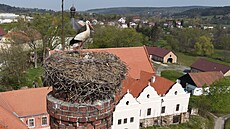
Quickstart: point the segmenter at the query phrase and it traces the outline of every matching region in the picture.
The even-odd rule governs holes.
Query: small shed
[[[204,90],[209,91],[209,86],[216,81],[224,77],[222,72],[218,71],[213,71],[209,72],[205,72],[189,73],[188,74],[181,76],[183,77],[177,78],[179,79],[182,86],[187,91],[193,94],[194,95],[198,95],[196,96],[203,94],[203,89],[206,89]],[[208,87],[203,87],[206,86]]]
[[[148,53],[151,60],[158,61],[164,63],[177,63],[177,57],[175,53],[170,50],[164,49],[166,48],[151,47],[146,47]]]

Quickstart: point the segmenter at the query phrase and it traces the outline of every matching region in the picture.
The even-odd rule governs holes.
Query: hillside
[[[16,14],[21,13],[33,13],[38,12],[42,13],[49,12],[55,12],[51,10],[42,9],[32,8],[34,9],[30,8],[26,8],[14,7],[8,5],[2,4],[0,4],[0,13],[18,13]]]
[[[230,6],[226,6],[224,7],[218,7],[202,8],[196,8],[188,10],[185,11],[180,13],[174,14],[174,16],[183,17],[189,17],[204,16],[208,16],[221,15],[225,15],[230,14]]]
[[[184,7],[122,7],[112,8],[108,8],[96,9],[88,10],[86,11],[90,13],[103,14],[114,14],[125,15],[129,14],[134,15],[147,15],[154,16],[158,15],[165,16],[170,16],[174,14],[183,12],[187,10],[199,8],[208,8],[204,6],[186,6]]]

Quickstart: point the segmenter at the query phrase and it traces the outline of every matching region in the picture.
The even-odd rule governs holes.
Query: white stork
[[[94,29],[93,28],[90,23],[91,22],[87,21],[85,23],[86,29],[85,31],[78,33],[70,42],[71,47],[72,45],[76,48],[81,48],[83,44],[90,36],[90,29]],[[73,22],[73,26],[77,32],[80,31],[80,30],[83,26],[82,21],[77,23],[73,21],[72,24]]]

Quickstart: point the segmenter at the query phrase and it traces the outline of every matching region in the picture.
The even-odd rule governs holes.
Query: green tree
[[[136,46],[140,46],[147,42],[148,41],[146,37],[139,33],[138,33],[133,29],[128,28],[126,29],[122,29],[112,26],[100,27],[102,26],[99,26],[95,27],[95,31],[96,30],[94,35],[93,36],[93,43],[88,46],[91,48],[101,48],[118,47],[127,47]]]
[[[10,46],[12,47],[6,48],[1,48],[0,52],[1,68],[0,72],[1,76],[0,79],[1,85],[9,86],[8,89],[19,89],[25,78],[25,71],[27,70],[28,66],[28,55],[26,51],[24,51],[21,44],[19,44],[15,43]]]
[[[214,51],[214,47],[212,43],[210,38],[205,36],[201,36],[201,38],[200,36],[197,42],[196,42],[194,46],[196,54],[201,55],[207,56],[212,54]]]

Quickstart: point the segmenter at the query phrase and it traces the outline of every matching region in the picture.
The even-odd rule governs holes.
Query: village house
[[[198,59],[197,61],[193,63],[190,67],[191,67],[191,72],[201,72],[216,71],[221,71],[224,75],[225,76],[230,76],[230,66],[228,66],[221,64],[213,62],[203,59]]]
[[[46,96],[51,90],[51,88],[49,89],[46,87],[42,88],[34,88],[30,89],[20,90],[5,92],[1,92],[0,95],[0,123],[4,126],[11,129],[24,129],[28,128],[41,129],[49,129],[49,115],[46,110]]]
[[[188,106],[190,94],[185,92],[181,85],[177,82],[175,83],[162,77],[157,76],[154,74],[154,70],[149,60],[147,51],[145,46],[141,47],[121,48],[93,49],[85,50],[87,51],[108,52],[117,55],[126,65],[127,63],[128,71],[127,76],[122,85],[121,91],[117,94],[115,99],[116,103],[114,113],[113,111],[112,129],[120,129],[124,128],[129,129],[138,129],[141,127],[145,127],[155,125],[166,125],[174,123],[183,123],[188,121],[189,115],[187,111],[188,110]],[[15,91],[11,91],[3,93],[0,93],[0,103],[4,110],[0,110],[0,114],[3,113],[8,113],[12,115],[8,116],[13,118],[11,119],[6,119],[4,115],[0,115],[0,123],[4,122],[3,126],[7,126],[12,124],[12,119],[18,120],[16,121],[20,124],[23,123],[26,127],[22,125],[15,126],[21,129],[30,127],[35,129],[38,128],[49,128],[49,120],[49,116],[46,110],[46,96],[51,90],[46,87],[41,88],[21,90]],[[135,56],[135,58],[130,58],[130,56]]]
[[[204,90],[207,92],[209,92],[210,85],[214,82],[224,77],[222,72],[218,71],[213,71],[211,72],[205,72],[189,73],[188,74],[181,76],[183,77],[177,78],[179,79],[182,86],[188,92],[193,94],[191,95],[195,95],[198,96],[203,94]]]
[[[164,48],[154,47],[146,47],[148,53],[151,60],[158,61],[164,63],[177,63],[177,57],[175,53],[171,51]]]

